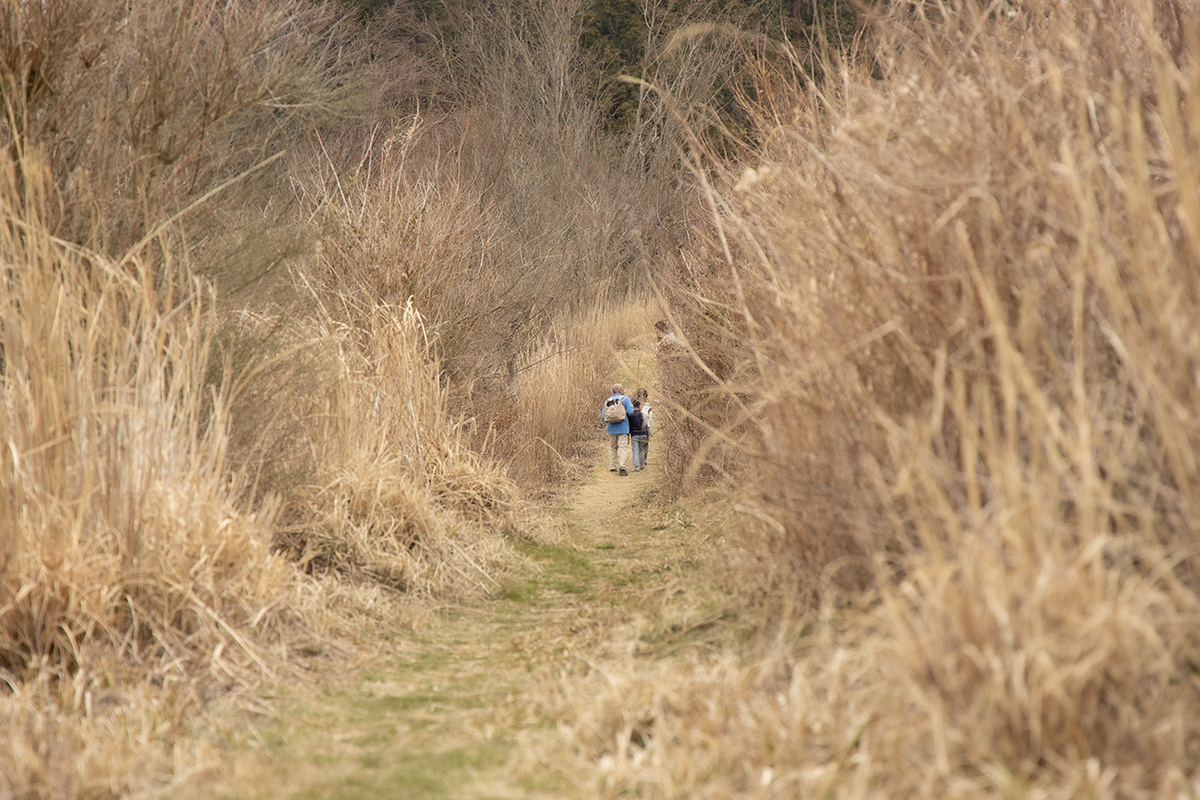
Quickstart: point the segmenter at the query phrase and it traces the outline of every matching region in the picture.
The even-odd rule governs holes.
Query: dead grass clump
[[[772,551],[815,579],[832,563],[846,564],[844,585],[859,585],[875,571],[875,553],[899,554],[912,544],[912,515],[920,512],[866,487],[897,482],[907,474],[896,459],[912,445],[893,442],[899,431],[928,420],[920,435],[944,466],[947,500],[955,508],[979,510],[989,504],[991,479],[977,460],[991,446],[1006,447],[1033,469],[1049,468],[1067,453],[1079,456],[1077,486],[1106,486],[1107,502],[1163,511],[1156,535],[1173,528],[1191,502],[1182,490],[1163,505],[1142,482],[1151,473],[1173,488],[1191,483],[1185,457],[1172,454],[1197,426],[1171,409],[1191,406],[1190,383],[1179,371],[1193,345],[1172,330],[1193,311],[1183,287],[1191,251],[1185,225],[1175,220],[1191,206],[1179,192],[1188,171],[1186,111],[1167,113],[1158,97],[1189,104],[1188,74],[1153,31],[1150,5],[1129,12],[1144,22],[1138,43],[1109,41],[1098,10],[1051,9],[991,16],[965,7],[929,27],[908,27],[909,11],[880,22],[878,62],[888,67],[888,81],[874,81],[847,65],[841,84],[799,87],[786,114],[764,119],[759,165],[727,174],[726,194],[717,198],[736,270],[695,284],[742,298],[728,316],[740,330],[742,364],[718,375],[731,402],[739,402],[757,441],[755,486]],[[1111,68],[1135,50],[1142,60],[1128,70]],[[972,43],[978,24],[989,30],[988,47]],[[980,431],[995,423],[1003,431],[992,440]],[[1133,524],[1127,513],[1113,513],[1114,524]]]
[[[598,795],[781,798],[803,796],[861,798],[1034,795],[1052,798],[1185,796],[1196,780],[1191,771],[1193,722],[1178,683],[1172,690],[1174,703],[1157,704],[1152,721],[1134,712],[1129,703],[1111,707],[1095,688],[1110,679],[1113,692],[1134,689],[1146,697],[1126,656],[1105,659],[1113,642],[1127,634],[1154,648],[1157,636],[1147,637],[1141,605],[1127,612],[1109,603],[1089,610],[1095,625],[1078,626],[1074,616],[1082,602],[1063,608],[1079,638],[1058,639],[1050,629],[1015,661],[994,639],[985,650],[946,649],[936,635],[915,646],[908,634],[891,632],[925,618],[908,608],[898,617],[882,607],[836,611],[832,606],[808,619],[800,645],[771,646],[747,658],[723,657],[653,662],[605,661],[564,688],[572,722],[568,733],[584,768],[594,774]],[[929,620],[929,633],[962,614],[958,599],[975,594],[965,580]],[[1002,661],[1017,665],[1008,684],[975,683],[967,678]],[[1090,729],[1104,732],[1104,740],[1067,739],[1108,713],[1113,717]],[[936,680],[949,682],[930,692]]]
[[[214,348],[221,356],[210,360],[206,380],[210,388],[232,383],[227,458],[241,470],[255,502],[286,496],[296,487],[311,483],[323,458],[321,444],[313,438],[338,386],[329,376],[338,374],[340,354],[336,339],[324,336],[311,319],[311,310],[304,302],[294,299],[287,304],[257,303],[255,308],[244,306],[219,311]]]
[[[49,685],[38,682],[12,687],[0,695],[0,744],[4,749],[0,789],[7,798],[107,798],[152,794],[170,783],[173,772],[201,771],[217,765],[216,755],[199,743],[187,752],[173,752],[172,740],[187,731],[187,714],[197,700],[178,681],[157,689],[144,685],[138,690],[78,674],[70,679]]]
[[[928,739],[920,752],[930,766],[922,787],[929,796],[958,781],[973,780],[986,787],[1006,783],[1064,791],[1089,762],[1106,773],[1115,796],[1161,796],[1196,780],[1191,768],[1200,734],[1190,710],[1198,700],[1190,675],[1198,653],[1191,633],[1200,608],[1194,593],[1170,576],[1170,560],[1139,553],[1133,565],[1122,543],[1101,537],[1085,546],[1061,540],[1075,532],[1035,530],[1046,535],[1040,546],[1030,544],[1028,527],[1001,523],[1002,531],[976,530],[978,537],[962,544],[950,565],[937,555],[913,564],[909,579],[883,593],[879,659],[893,671],[887,680],[913,704],[909,719]],[[915,746],[912,736],[896,729],[890,733]]]
[[[700,305],[693,305],[695,286],[677,285],[670,288],[676,297],[689,297],[688,301],[678,304],[667,328],[667,334],[654,348],[656,381],[655,396],[665,414],[659,416],[664,423],[655,436],[657,459],[664,466],[659,483],[672,497],[697,492],[718,482],[730,489],[728,477],[741,460],[738,440],[747,416],[738,396],[726,390],[739,379],[734,375],[739,366],[728,356],[735,352],[740,328],[737,321],[724,319]]]
[[[288,497],[287,530],[278,541],[310,568],[369,580],[417,596],[484,590],[492,586],[491,570],[502,566],[510,549],[498,530],[512,524],[517,507],[515,490],[506,475],[470,449],[470,422],[449,415],[446,388],[420,316],[411,304],[402,308],[376,307],[367,320],[370,327],[340,328],[326,318],[324,334],[338,343],[337,371],[326,379],[331,387],[326,408],[315,419],[310,441],[323,452],[312,483],[299,487]]]
[[[728,656],[699,663],[664,661],[651,664],[606,663],[584,680],[590,685],[575,696],[588,698],[571,729],[579,755],[594,766],[599,796],[784,798],[797,796],[896,797],[895,784],[871,783],[880,776],[849,768],[871,716],[845,690],[857,681],[876,677],[864,665],[856,648],[844,647],[826,655],[823,667],[807,661],[797,668],[794,678],[772,673],[778,665],[765,662],[751,668]]]
[[[40,212],[51,195],[45,162],[31,153],[0,173],[0,439],[0,678],[11,693],[3,702],[29,729],[7,724],[0,759],[0,791],[52,797],[63,786],[79,792],[90,777],[73,771],[53,775],[76,755],[113,785],[122,785],[142,745],[90,739],[123,722],[103,713],[110,688],[151,677],[161,685],[182,681],[186,686],[148,703],[172,709],[196,695],[190,683],[245,686],[286,669],[288,649],[312,641],[313,628],[302,619],[311,595],[292,568],[268,548],[275,509],[268,505],[251,513],[238,505],[238,479],[225,462],[230,384],[212,387],[206,381],[208,359],[213,355],[215,316],[211,289],[181,269],[151,270],[135,260],[120,264],[52,237]],[[38,729],[50,739],[28,740]]]
[[[98,640],[138,660],[212,658],[233,673],[262,661],[240,632],[251,619],[267,623],[286,608],[296,589],[287,568],[269,555],[263,533],[272,511],[250,515],[237,511],[223,459],[228,386],[207,396],[204,381],[214,324],[211,297],[202,282],[151,281],[135,263],[130,271],[53,240],[27,205],[16,206],[12,170],[1,194],[6,222],[0,233],[6,270],[2,287],[4,379],[4,527],[3,667],[18,678],[41,669],[71,669],[79,663],[81,649]],[[39,162],[23,160],[22,175],[38,174]],[[28,199],[45,188],[31,183],[23,192]]]
[[[690,694],[712,692],[710,685],[686,690],[678,726],[665,722],[630,779],[689,790],[743,752],[755,766],[725,788],[760,796],[819,794],[943,797],[952,793],[1153,797],[1193,791],[1197,746],[1194,626],[1199,608],[1194,535],[1200,395],[1191,365],[1199,358],[1195,170],[1196,65],[1161,26],[1163,3],[1122,4],[905,4],[878,20],[872,73],[849,63],[824,71],[841,79],[818,86],[803,81],[765,106],[754,168],[730,168],[713,188],[714,230],[731,243],[724,276],[691,273],[692,302],[740,333],[720,351],[732,370],[712,371],[746,445],[740,500],[753,521],[742,530],[738,585],[748,596],[767,591],[777,605],[826,609],[808,628],[818,637],[782,650],[770,671],[736,667],[748,697],[697,709]],[[839,597],[855,604],[832,616]],[[721,439],[723,417],[707,418]]]

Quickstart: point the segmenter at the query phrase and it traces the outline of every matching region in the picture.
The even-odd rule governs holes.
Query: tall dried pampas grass
[[[735,421],[720,434],[743,445],[741,507],[751,513],[734,550],[742,565],[730,578],[749,596],[767,596],[780,608],[814,608],[806,640],[772,652],[753,670],[734,665],[720,678],[684,675],[680,701],[646,700],[659,718],[638,765],[627,762],[626,780],[692,794],[711,794],[945,797],[952,794],[1157,797],[1195,792],[1198,745],[1195,625],[1200,621],[1195,543],[1200,392],[1192,366],[1200,359],[1196,179],[1200,106],[1194,51],[1199,31],[1163,22],[1175,4],[967,3],[906,3],[877,20],[871,70],[831,63],[821,86],[764,73],[756,165],[726,170],[711,192],[715,229],[730,245],[723,275],[692,274],[691,291],[709,300],[694,317],[725,320],[739,335],[714,349],[733,366],[712,372]],[[727,703],[712,688],[723,680],[743,683]]]
[[[50,194],[44,160],[27,151],[0,172],[0,520],[0,679],[12,692],[3,699],[18,718],[56,719],[61,716],[59,683],[71,683],[72,714],[94,713],[92,699],[136,676],[188,676],[239,686],[276,674],[291,647],[305,642],[302,611],[310,594],[288,563],[270,552],[271,506],[250,513],[238,508],[238,481],[224,463],[231,385],[206,382],[215,322],[210,288],[174,264],[153,273],[136,259],[120,264],[57,239],[48,232],[41,212]],[[29,742],[30,730],[6,726],[9,743],[0,748],[0,794],[77,793],[70,759],[100,745],[70,726],[45,730],[45,742]],[[124,781],[118,756],[107,774],[115,786]],[[29,753],[39,753],[44,773],[30,772]]]
[[[310,484],[299,488],[289,497],[287,513],[291,521],[280,541],[311,568],[372,581],[414,595],[486,592],[495,586],[494,574],[512,555],[500,529],[514,524],[518,498],[509,477],[470,448],[471,420],[451,417],[440,369],[419,314],[411,304],[400,308],[377,306],[354,328],[341,327],[325,316],[324,335],[337,343],[336,371],[324,377],[332,386],[324,412],[312,418],[316,429],[307,434],[323,454]]]

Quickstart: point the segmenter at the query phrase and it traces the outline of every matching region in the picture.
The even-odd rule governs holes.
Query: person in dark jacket
[[[644,388],[638,388],[635,393],[634,399],[641,402],[641,410],[646,431],[646,436],[641,445],[641,465],[643,469],[648,463],[648,449],[649,439],[653,431],[653,409],[650,402],[648,390]]]
[[[628,416],[630,427],[630,435],[632,444],[633,468],[635,472],[643,470],[645,466],[646,447],[649,436],[649,432],[640,400],[634,399],[632,403],[634,410]]]

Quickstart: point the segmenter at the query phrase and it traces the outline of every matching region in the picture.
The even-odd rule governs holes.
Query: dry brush
[[[296,675],[301,659],[337,651],[372,595],[356,606],[355,586],[401,588],[410,596],[489,590],[509,551],[498,529],[510,523],[515,497],[508,479],[470,447],[470,424],[453,414],[422,319],[409,306],[376,300],[352,320],[331,314],[303,281],[291,286],[281,264],[321,258],[287,182],[294,148],[360,85],[352,72],[362,65],[330,7],[302,2],[235,4],[184,0],[168,3],[3,3],[0,16],[0,509],[0,796],[108,796],[150,791],[218,766],[202,744],[177,753],[173,746],[196,725],[195,711],[216,694]],[[349,579],[315,581],[302,570]]]
[[[794,609],[807,636],[752,667],[724,664],[679,673],[610,679],[612,698],[642,697],[632,705],[598,707],[600,740],[580,735],[586,752],[615,758],[610,786],[695,795],[945,796],[951,794],[1157,797],[1195,792],[1198,592],[1195,535],[1198,426],[1196,264],[1200,214],[1195,177],[1200,94],[1194,58],[1197,36],[1174,3],[925,3],[897,6],[875,21],[869,51],[825,67],[820,85],[765,58],[753,162],[711,167],[709,246],[684,256],[675,303],[705,375],[693,394],[676,398],[710,428],[709,444],[738,475],[737,497],[747,515],[731,580],[778,611]],[[653,720],[647,748],[626,747],[619,730]]]

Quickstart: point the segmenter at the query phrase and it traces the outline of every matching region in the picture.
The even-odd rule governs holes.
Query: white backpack
[[[603,413],[603,421],[606,423],[618,423],[624,421],[627,415],[622,396],[614,396],[605,401]]]

